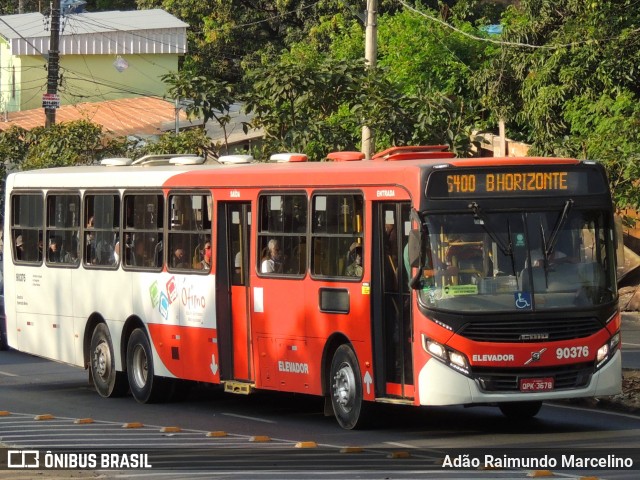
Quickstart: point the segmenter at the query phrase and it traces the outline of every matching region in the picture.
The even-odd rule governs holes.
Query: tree
[[[204,76],[195,74],[189,70],[183,70],[179,72],[174,72],[161,76],[162,80],[169,85],[168,95],[179,100],[187,100],[186,112],[189,116],[203,119],[203,130],[209,120],[214,119],[221,127],[225,133],[225,149],[228,150],[226,126],[230,121],[229,111],[234,100],[231,88],[228,83]]]
[[[606,0],[598,2],[582,2],[578,0],[523,0],[519,8],[512,6],[504,17],[504,32],[500,52],[477,74],[476,85],[490,85],[482,91],[484,104],[491,109],[506,113],[508,130],[532,143],[531,152],[535,154],[568,156],[601,160],[608,169],[615,200],[619,208],[640,206],[640,189],[633,185],[640,169],[638,125],[640,111],[638,107],[640,55],[637,45],[637,26],[640,21],[640,11],[632,0]]]
[[[131,154],[135,159],[145,155],[156,154],[196,154],[205,158],[207,157],[207,152],[210,146],[210,141],[207,137],[203,129],[197,128],[182,131],[177,134],[171,132],[167,132],[161,135],[158,140],[154,142],[150,142],[143,146],[135,149]]]
[[[266,141],[264,155],[276,150],[303,151],[313,158],[320,159],[333,149],[359,149],[362,124],[369,125],[375,133],[378,149],[411,143],[447,143],[458,153],[466,154],[470,147],[470,133],[480,120],[475,92],[467,83],[472,71],[483,59],[486,45],[471,41],[462,35],[445,32],[440,24],[435,27],[413,12],[400,12],[394,15],[384,15],[379,18],[379,68],[366,72],[363,60],[363,25],[350,18],[334,16],[330,25],[324,23],[318,26],[330,43],[317,43],[314,38],[295,44],[283,54],[263,57],[261,65],[248,70],[245,83],[252,86],[246,100],[249,109],[256,114],[253,126],[264,128]],[[460,28],[473,30],[470,25],[460,22]]]
[[[26,147],[26,153],[19,163],[20,169],[25,170],[62,166],[85,165],[91,164],[101,158],[115,154],[122,154],[126,147],[124,139],[108,139],[104,136],[101,126],[84,120],[55,124],[49,127],[37,127],[25,133],[23,138],[14,137],[17,142],[24,142],[24,146],[14,145],[14,150],[20,151]]]

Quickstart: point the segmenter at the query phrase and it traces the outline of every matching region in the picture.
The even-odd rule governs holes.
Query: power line
[[[437,18],[420,11],[409,5],[403,0],[398,0],[406,9],[418,14],[430,20],[438,23],[462,35],[474,40],[506,46],[522,47],[526,48],[537,49],[555,50],[565,48],[582,45],[587,43],[607,41],[619,38],[618,36],[601,39],[590,39],[562,44],[552,45],[536,45],[518,42],[512,42],[483,37],[479,37],[459,29]],[[631,31],[632,34],[640,31],[640,27]]]

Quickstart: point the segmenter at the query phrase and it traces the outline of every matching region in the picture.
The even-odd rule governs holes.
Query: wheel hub
[[[346,411],[350,411],[354,404],[355,400],[355,378],[352,369],[348,366],[342,366],[336,373],[334,380],[334,396],[336,403],[342,407]]]
[[[100,343],[96,348],[94,352],[94,371],[100,378],[105,379],[109,377],[109,371],[111,363],[110,352],[108,346],[104,343]]]
[[[133,372],[135,381],[137,385],[141,388],[145,386],[147,381],[148,371],[147,357],[145,352],[141,345],[137,345],[135,350],[133,354]]]

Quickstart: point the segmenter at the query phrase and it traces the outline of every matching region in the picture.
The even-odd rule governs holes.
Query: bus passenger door
[[[377,388],[376,395],[381,397],[410,398],[414,397],[412,364],[413,365],[411,342],[412,336],[412,326],[410,312],[410,300],[409,277],[404,260],[404,251],[408,241],[408,234],[410,227],[410,202],[382,202],[374,204],[372,282],[373,286],[373,330],[375,377]]]
[[[220,380],[252,381],[254,375],[251,351],[249,296],[249,248],[251,224],[251,204],[247,202],[220,202],[218,210],[218,240],[216,268],[216,293],[218,328],[218,348],[220,357]]]

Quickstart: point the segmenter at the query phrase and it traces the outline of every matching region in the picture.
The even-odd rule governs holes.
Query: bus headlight
[[[446,350],[443,345],[439,343],[429,339],[423,336],[423,344],[427,352],[434,356],[446,361]]]
[[[422,334],[422,342],[424,350],[431,355],[446,364],[450,367],[468,376],[470,371],[467,358],[464,354],[441,344],[429,338]]]
[[[597,352],[596,357],[596,370],[602,367],[615,353],[620,342],[620,332],[616,332],[609,340],[609,341],[600,347]]]

